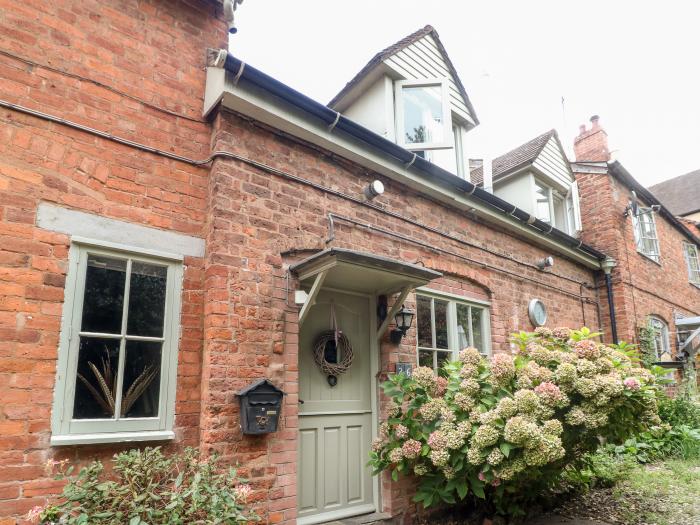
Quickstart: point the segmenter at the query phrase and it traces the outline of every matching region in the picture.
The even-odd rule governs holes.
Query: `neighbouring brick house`
[[[267,523],[313,523],[376,510],[411,521],[411,480],[372,479],[364,464],[384,406],[377,384],[399,364],[436,366],[464,345],[475,345],[485,354],[510,351],[509,333],[538,324],[601,327],[609,326],[604,274],[613,261],[578,238],[588,227],[581,177],[571,169],[554,132],[520,147],[501,184],[527,184],[529,199],[520,207],[470,182],[467,132],[478,124],[475,111],[435,31],[428,26],[377,55],[328,106],[317,103],[219,49],[226,47],[227,27],[221,4],[213,0],[34,3],[4,3],[0,26],[3,35],[0,68],[0,524],[12,523],[61,487],[44,470],[50,458],[83,462],[144,444],[193,445],[239,466],[253,487],[252,502]],[[267,436],[243,435],[235,392],[266,377],[285,392],[278,431]],[[319,334],[333,325],[333,317],[352,343],[354,358],[346,373],[333,379],[320,372],[311,353]],[[403,304],[417,312],[414,324],[405,334],[386,331]],[[323,357],[336,365],[348,356],[326,346]],[[110,377],[108,393],[95,387],[98,377]],[[428,76],[416,77],[413,60]]]
[[[591,127],[582,126],[574,142],[576,161],[572,165],[580,191],[582,210],[583,239],[616,260],[616,266],[611,272],[617,328],[617,336],[620,340],[637,342],[639,327],[650,327],[655,331],[654,346],[660,361],[669,361],[669,355],[677,357],[685,353],[695,354],[700,343],[700,264],[698,254],[699,239],[697,231],[666,208],[652,192],[642,187],[618,161],[611,161],[606,131],[600,126],[598,116],[593,116]],[[613,331],[609,323],[610,317],[604,317],[603,331],[611,337]]]

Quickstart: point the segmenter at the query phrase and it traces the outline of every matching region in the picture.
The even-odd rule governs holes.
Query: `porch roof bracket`
[[[414,287],[413,285],[407,285],[402,288],[400,293],[397,299],[392,306],[386,317],[379,328],[377,332],[377,337],[379,340],[383,336],[395,314],[396,314],[403,304],[407,297]]]
[[[303,305],[299,313],[298,325],[301,326],[303,323],[311,308],[316,303],[316,298],[322,286],[328,271],[329,270],[323,270],[317,274],[306,300]]]
[[[680,350],[684,350],[688,346],[690,350],[695,345],[691,345],[691,344],[696,337],[700,340],[700,327],[697,327],[691,334],[684,342],[680,347]]]

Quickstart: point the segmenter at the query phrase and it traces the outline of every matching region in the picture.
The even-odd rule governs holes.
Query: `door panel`
[[[301,330],[299,355],[300,399],[304,401],[300,406],[299,422],[298,515],[300,523],[324,521],[324,515],[333,518],[373,511],[373,488],[371,471],[366,465],[370,448],[372,430],[370,325],[369,320],[370,304],[369,297],[324,291],[319,295]],[[354,357],[350,369],[339,377],[336,387],[330,386],[325,375],[320,371],[313,358],[313,345],[319,333],[330,328],[330,304],[334,305],[339,327],[352,343]]]
[[[308,416],[300,417],[300,430],[301,441],[299,451],[298,514],[299,518],[331,512],[347,510],[351,516],[353,507],[363,507],[362,512],[368,512],[364,507],[373,503],[373,496],[371,472],[367,465],[371,436],[371,413],[369,414],[346,414],[335,416]]]
[[[304,323],[300,336],[300,353],[299,357],[300,375],[300,397],[305,402],[300,408],[300,414],[324,412],[337,413],[343,411],[371,411],[370,382],[369,318],[369,301],[367,297],[336,293],[321,292]],[[338,384],[334,387],[330,387],[325,376],[314,361],[313,346],[317,337],[322,331],[330,329],[330,319],[331,303],[334,306],[339,327],[348,338],[353,348],[353,361],[349,370],[338,377]]]

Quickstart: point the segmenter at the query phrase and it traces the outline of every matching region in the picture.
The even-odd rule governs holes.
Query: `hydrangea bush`
[[[593,340],[597,335],[584,328],[580,330],[539,328],[533,333],[521,332],[513,337],[518,355],[497,354],[488,362],[474,347],[460,351],[458,361],[447,363],[438,376],[428,367],[417,367],[410,378],[402,374],[392,376],[382,387],[391,400],[388,420],[381,425],[380,436],[373,444],[370,463],[377,473],[387,469],[395,481],[401,474],[418,477],[418,490],[414,499],[427,507],[443,502],[451,503],[471,497],[479,498],[489,514],[517,515],[528,500],[553,484],[564,469],[584,454],[597,448],[601,439],[618,442],[658,421],[655,375],[640,366],[632,351],[602,345]]]

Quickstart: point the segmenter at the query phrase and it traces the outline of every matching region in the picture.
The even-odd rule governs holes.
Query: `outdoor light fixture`
[[[401,309],[395,314],[394,318],[396,325],[396,329],[392,330],[390,334],[391,343],[399,344],[406,333],[411,327],[415,312],[407,309],[402,305]]]
[[[540,270],[544,270],[553,266],[554,264],[554,258],[551,256],[549,256],[543,259],[542,259],[537,262],[537,265]]]
[[[379,180],[375,180],[364,188],[364,193],[368,200],[371,200],[380,195],[384,193],[384,187],[383,183]]]

